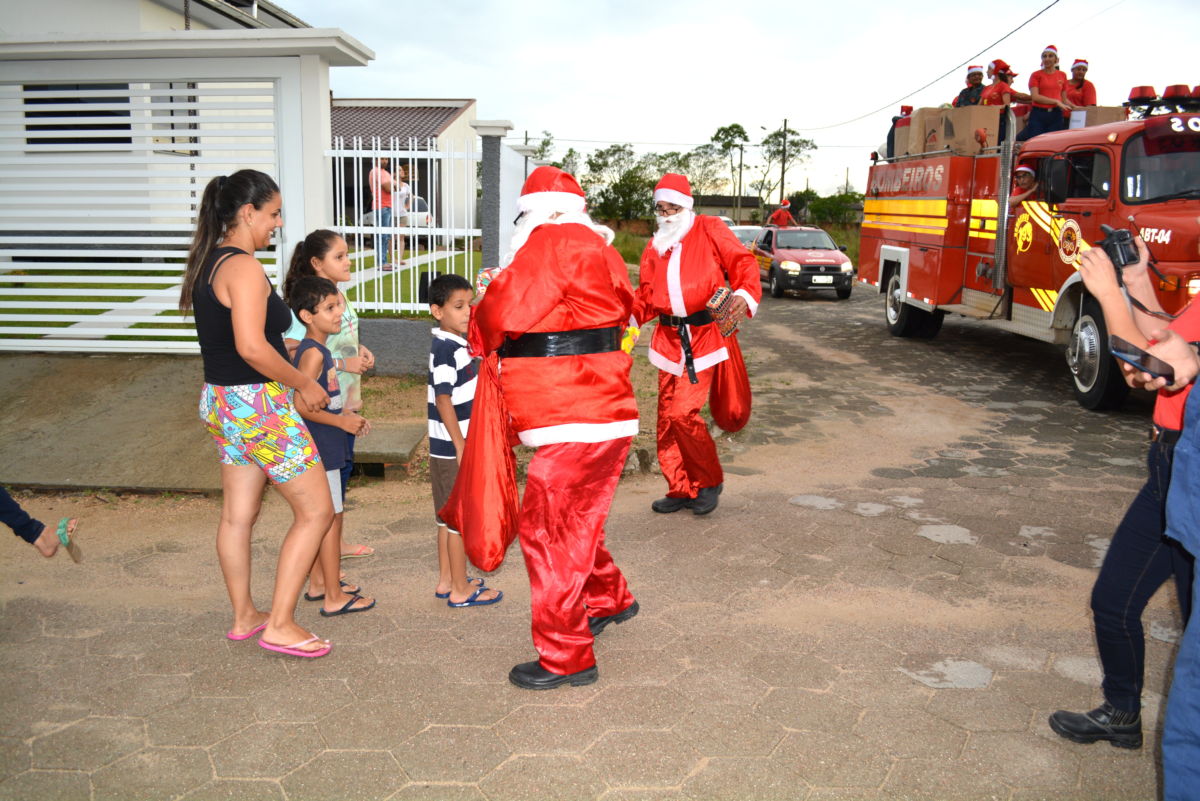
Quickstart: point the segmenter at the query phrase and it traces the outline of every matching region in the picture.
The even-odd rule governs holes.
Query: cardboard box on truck
[[[1126,109],[1122,107],[1112,107],[1092,106],[1071,111],[1069,127],[1073,129],[1089,126],[1125,121],[1126,117]]]
[[[920,108],[913,113],[909,136],[908,153],[913,154],[919,154],[941,150],[945,148],[942,139],[942,117],[946,110],[939,108]]]
[[[998,140],[1000,106],[980,106],[976,105],[946,110],[943,117],[942,136],[943,147],[949,147],[952,152],[958,155],[978,155],[984,147],[996,147]],[[984,144],[981,145],[976,135],[979,130],[984,133]]]

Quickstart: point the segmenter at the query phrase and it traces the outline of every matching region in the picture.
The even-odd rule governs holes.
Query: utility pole
[[[788,129],[786,117],[783,121],[783,127],[782,132],[783,136],[781,166],[781,177],[780,192],[781,201],[786,198],[785,182],[786,170],[787,148],[787,133]]]
[[[737,197],[735,201],[737,212],[737,223],[741,225],[742,215],[742,204],[743,188],[742,183],[744,156],[744,145],[739,143],[739,155],[738,178],[736,190]]]

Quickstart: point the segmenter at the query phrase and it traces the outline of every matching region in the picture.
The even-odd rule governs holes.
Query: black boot
[[[580,686],[594,683],[598,678],[598,669],[595,665],[582,671],[566,675],[554,673],[545,669],[536,661],[518,664],[511,669],[509,676],[510,682],[517,686],[525,689],[538,690],[550,689],[568,683],[574,686]]]
[[[639,611],[639,603],[635,600],[631,605],[621,612],[608,616],[588,617],[588,625],[593,637],[597,636],[611,623],[619,624],[637,615]]]
[[[689,498],[680,498],[667,496],[663,498],[653,501],[651,505],[652,510],[658,513],[672,513],[682,509],[692,507],[693,503],[693,499]]]
[[[1049,716],[1049,725],[1057,734],[1074,742],[1088,744],[1103,740],[1110,741],[1113,746],[1132,749],[1141,747],[1143,739],[1139,712],[1126,712],[1117,710],[1110,704],[1106,702],[1101,706],[1087,713],[1076,713],[1060,710]]]
[[[714,487],[700,488],[694,501],[691,506],[694,515],[702,515],[709,514],[717,508],[719,496],[723,490],[723,483]]]

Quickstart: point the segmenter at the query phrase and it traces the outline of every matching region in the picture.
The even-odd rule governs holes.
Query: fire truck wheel
[[[899,271],[893,271],[889,277],[885,294],[885,319],[891,335],[899,337],[933,338],[940,330],[944,315],[943,311],[930,312],[905,303],[902,295]]]
[[[1120,405],[1128,395],[1129,388],[1108,349],[1108,334],[1100,305],[1090,296],[1085,294],[1066,354],[1067,362],[1073,378],[1074,391],[1077,402],[1083,407],[1092,410],[1110,409]]]
[[[842,300],[849,299],[851,295],[852,288],[848,287],[843,289],[841,288],[836,289],[836,294],[837,298]]]
[[[779,274],[778,268],[773,266],[770,271],[769,276],[769,291],[772,298],[780,298],[784,296],[784,289]]]

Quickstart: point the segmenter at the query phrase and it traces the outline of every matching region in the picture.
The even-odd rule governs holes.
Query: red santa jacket
[[[751,316],[755,313],[762,293],[757,262],[748,249],[741,244],[725,224],[716,217],[697,215],[691,228],[678,245],[661,256],[649,243],[642,255],[634,318],[641,324],[660,314],[684,317],[703,309],[715,291],[726,284],[746,300]],[[688,326],[696,371],[707,369],[729,358],[724,339],[714,322],[703,326]],[[683,375],[684,359],[678,332],[675,328],[659,324],[656,328],[649,349],[649,361],[660,369],[675,375]]]
[[[594,231],[579,223],[544,224],[534,230],[509,266],[491,281],[481,302],[471,312],[469,339],[474,353],[497,351],[506,338],[528,333],[594,329],[627,325],[633,305],[633,292],[622,257]],[[514,428],[524,444],[534,446],[565,442],[598,442],[637,435],[638,411],[630,379],[631,357],[620,350],[574,356],[501,358],[500,383]]]

